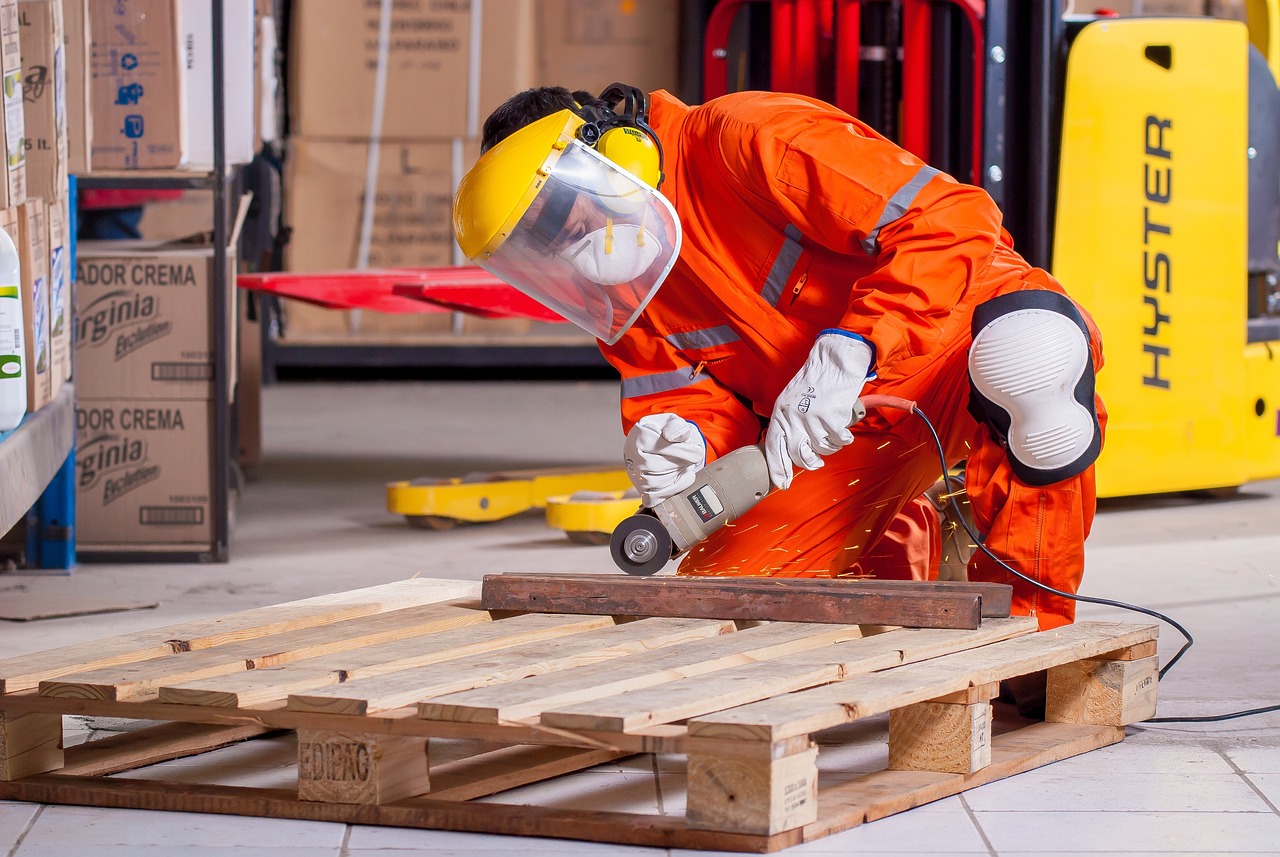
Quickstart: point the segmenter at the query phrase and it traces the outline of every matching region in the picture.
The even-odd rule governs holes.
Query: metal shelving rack
[[[228,560],[232,509],[230,494],[233,438],[231,416],[229,325],[235,323],[230,314],[230,273],[227,257],[230,217],[228,209],[230,174],[227,166],[225,145],[224,44],[223,0],[211,0],[213,166],[212,171],[123,171],[95,172],[78,178],[79,187],[146,189],[168,188],[213,190],[213,219],[212,298],[214,357],[212,386],[213,422],[211,427],[212,463],[210,508],[212,520],[212,538],[209,550],[79,552],[82,560],[108,559],[119,562],[224,562]]]

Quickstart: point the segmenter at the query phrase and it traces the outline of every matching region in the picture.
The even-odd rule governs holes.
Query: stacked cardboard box
[[[213,158],[212,109],[212,12],[208,0],[116,0],[89,4],[87,21],[91,47],[89,59],[89,108],[92,126],[92,169],[210,169]],[[228,164],[249,162],[254,154],[254,71],[255,21],[253,0],[224,0],[224,137]]]
[[[18,7],[23,93],[23,116],[27,205],[21,208],[30,227],[26,241],[34,263],[41,268],[48,305],[47,357],[48,369],[47,390],[52,399],[72,374],[71,346],[72,330],[68,258],[70,253],[68,218],[69,123],[68,114],[67,48],[63,0],[20,0]]]
[[[208,550],[214,537],[212,424],[215,392],[213,385],[215,350],[234,346],[214,340],[212,247],[189,244],[140,241],[85,242],[77,247],[77,539],[82,549],[95,551]]]
[[[294,0],[290,52],[290,137],[285,184],[285,218],[292,231],[285,264],[294,271],[461,264],[465,262],[452,239],[451,204],[455,185],[479,155],[479,137],[484,118],[514,92],[543,83],[596,91],[619,79],[651,90],[678,86],[679,0],[512,0],[344,3],[339,0]],[[303,305],[289,306],[287,332],[339,334],[355,327],[355,318]],[[447,314],[398,317],[363,314],[358,323],[363,333],[449,330]],[[467,321],[473,330],[527,328],[527,323]]]

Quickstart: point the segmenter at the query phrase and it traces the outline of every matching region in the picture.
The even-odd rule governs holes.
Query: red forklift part
[[[237,276],[238,287],[303,301],[330,309],[353,309],[402,314],[460,311],[491,318],[527,318],[539,321],[560,322],[565,320],[481,268],[468,266],[422,268],[396,268],[315,272],[285,272],[243,273]]]

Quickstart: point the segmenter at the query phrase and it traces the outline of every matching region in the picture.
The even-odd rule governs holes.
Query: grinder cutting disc
[[[662,523],[653,515],[640,513],[624,519],[613,531],[610,541],[610,551],[615,564],[623,571],[631,575],[644,576],[652,575],[662,569],[672,557],[673,542]]]

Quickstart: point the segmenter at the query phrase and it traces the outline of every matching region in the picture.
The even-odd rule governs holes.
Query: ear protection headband
[[[609,108],[575,105],[575,113],[585,121],[576,134],[579,139],[622,168],[632,173],[654,188],[658,188],[663,180],[663,154],[661,144],[656,134],[648,124],[648,96],[638,88],[615,82],[600,93],[599,100],[607,103]]]

